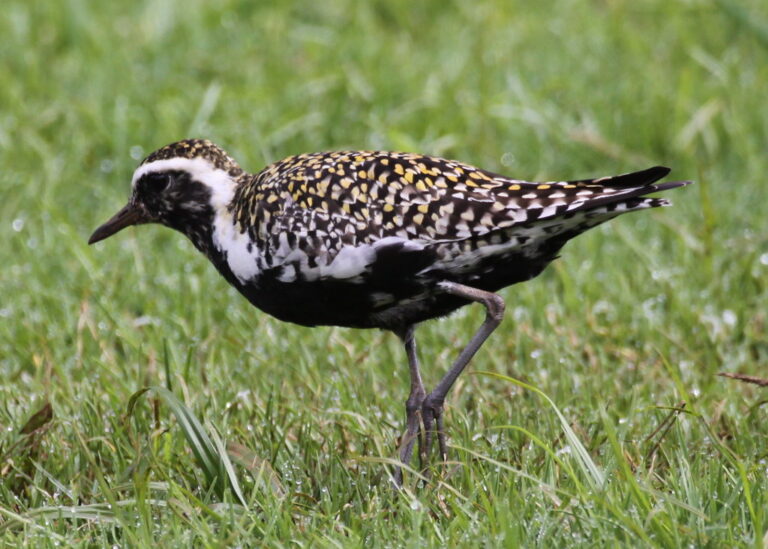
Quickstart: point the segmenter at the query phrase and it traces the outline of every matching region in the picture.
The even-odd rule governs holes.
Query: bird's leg
[[[409,397],[406,402],[406,432],[402,438],[399,453],[401,464],[408,465],[410,461],[414,444],[417,438],[419,439],[419,448],[422,448],[420,431],[422,403],[426,395],[419,368],[413,325],[398,333],[404,343],[409,363],[411,386]],[[399,487],[402,483],[402,467],[397,467],[395,473],[395,482]]]
[[[445,281],[438,284],[444,291],[455,296],[483,304],[486,309],[486,319],[457,358],[447,373],[424,399],[422,403],[422,414],[425,431],[425,447],[422,454],[429,455],[433,439],[433,430],[437,433],[439,452],[444,462],[447,457],[447,449],[442,418],[443,406],[446,395],[468,363],[489,336],[500,323],[503,317],[505,306],[503,299],[496,294],[453,282]]]

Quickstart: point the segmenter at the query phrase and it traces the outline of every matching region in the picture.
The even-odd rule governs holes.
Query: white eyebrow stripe
[[[152,172],[156,172],[182,170],[190,173],[193,179],[202,179],[204,174],[209,174],[218,169],[206,159],[199,157],[191,159],[180,157],[161,160],[158,160],[139,166],[135,171],[132,178],[131,187],[135,187],[137,181],[146,174]]]

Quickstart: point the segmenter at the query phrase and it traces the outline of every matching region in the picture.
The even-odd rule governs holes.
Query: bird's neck
[[[168,224],[174,229],[184,234],[201,253],[207,257],[225,279],[236,288],[241,289],[242,282],[233,272],[228,261],[229,250],[221,246],[221,228],[232,222],[228,219],[216,216],[213,212],[209,211],[206,216],[200,216],[195,220],[190,219],[178,220],[173,224]]]

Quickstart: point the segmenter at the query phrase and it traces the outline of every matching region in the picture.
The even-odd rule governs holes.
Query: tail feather
[[[634,198],[641,197],[652,193],[671,189],[688,185],[692,183],[691,181],[674,181],[647,185],[640,187],[631,188],[613,193],[600,195],[586,200],[582,203],[574,202],[568,209],[568,213],[594,209],[603,206],[616,203],[625,203]],[[669,205],[668,201],[665,200],[658,205]]]
[[[649,185],[665,177],[671,172],[670,168],[663,166],[655,166],[647,169],[614,176],[610,176],[587,180],[582,180],[571,182],[576,184],[581,183],[599,184],[606,187],[625,188],[645,186]]]

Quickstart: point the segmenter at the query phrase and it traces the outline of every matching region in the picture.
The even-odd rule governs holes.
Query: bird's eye
[[[168,173],[150,173],[145,176],[146,186],[147,190],[154,192],[159,192],[165,190],[171,182],[171,175]]]

